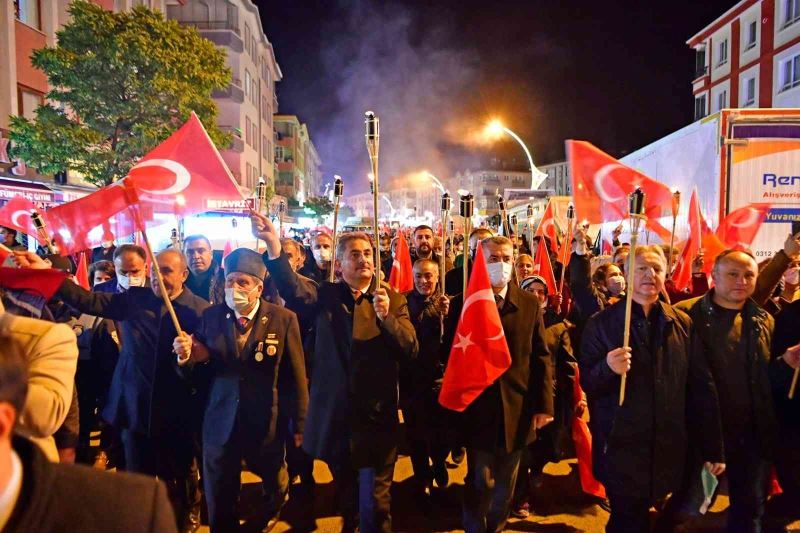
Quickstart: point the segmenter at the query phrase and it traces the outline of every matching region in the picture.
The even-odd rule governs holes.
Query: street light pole
[[[439,179],[431,173],[426,171],[425,174],[434,182],[434,186],[442,193],[440,194],[445,194],[445,189],[443,185]]]
[[[533,161],[532,155],[528,148],[519,136],[514,132],[500,123],[499,121],[492,121],[488,128],[490,131],[499,132],[501,131],[507,134],[517,141],[524,151],[528,159],[531,170],[531,190],[536,190],[541,184],[547,176],[536,167]]]

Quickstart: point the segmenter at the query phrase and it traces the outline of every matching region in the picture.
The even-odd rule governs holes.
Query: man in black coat
[[[0,495],[0,530],[6,533],[53,533],[65,531],[78,531],[90,533],[103,533],[111,531],[130,531],[159,533],[176,531],[174,518],[162,483],[151,478],[121,473],[113,474],[86,467],[51,463],[36,444],[13,433],[26,399],[29,378],[25,361],[18,353],[10,352],[0,357]]]
[[[415,330],[419,345],[418,357],[401,365],[400,398],[410,451],[417,491],[419,496],[429,495],[434,479],[441,490],[447,487],[449,479],[445,461],[449,451],[449,443],[447,437],[446,412],[437,400],[442,381],[444,366],[442,356],[442,321],[449,310],[449,299],[439,292],[439,265],[430,259],[418,259],[413,266],[414,290],[407,294],[410,318]]]
[[[323,232],[318,232],[312,236],[310,243],[310,253],[306,254],[305,264],[297,272],[319,284],[328,280],[332,261],[333,245],[331,236],[327,233]]]
[[[335,265],[342,275],[342,282],[324,282],[318,287],[312,283],[306,283],[291,269],[274,227],[266,217],[253,213],[251,217],[255,236],[265,241],[267,249],[263,259],[288,307],[314,322],[314,346],[311,352],[311,393],[302,446],[312,455],[327,462],[339,484],[346,530],[355,527],[355,495],[357,493],[361,532],[391,531],[389,492],[396,458],[398,420],[398,363],[416,356],[418,346],[404,296],[382,287],[372,290],[375,268],[371,242],[364,233],[343,234],[338,241]]]
[[[295,423],[295,442],[300,445],[308,399],[302,342],[295,314],[261,298],[266,270],[260,254],[241,247],[225,257],[225,303],[212,306],[205,310],[200,324],[192,337],[185,333],[174,341],[179,365],[190,364],[208,387],[203,423],[203,454],[205,491],[212,531],[234,531],[238,529],[236,506],[239,492],[242,458],[250,469],[260,477],[268,504],[268,530],[275,525],[288,488],[288,478],[285,468],[284,428],[278,425],[279,399],[293,399],[281,408],[290,414]]]
[[[191,494],[190,472],[193,450],[191,436],[200,422],[191,385],[182,379],[177,372],[172,343],[177,333],[161,297],[158,281],[153,277],[150,288],[132,287],[122,294],[91,293],[68,281],[62,284],[56,296],[82,312],[115,320],[119,323],[121,347],[120,357],[115,369],[107,402],[102,414],[103,418],[122,431],[126,468],[130,471],[157,476],[166,482],[180,528],[184,529],[195,494]],[[170,249],[159,253],[156,257],[166,289],[183,331],[193,333],[199,324],[201,314],[208,304],[183,286],[189,271],[183,256],[179,251]],[[46,264],[32,254],[27,254],[27,258],[41,268],[47,268]]]
[[[445,276],[445,293],[450,296],[454,296],[463,292],[463,263],[448,271]],[[492,237],[492,232],[486,228],[476,228],[470,234],[468,244],[469,242],[468,277],[471,272],[472,264],[472,260],[475,255],[477,246],[480,241],[487,238]]]
[[[704,296],[679,302],[676,307],[689,315],[693,323],[693,349],[707,361],[719,394],[731,505],[728,512],[728,526],[735,531],[760,531],[767,495],[768,480],[777,442],[777,425],[772,398],[768,367],[771,356],[771,347],[774,319],[751,299],[757,288],[758,269],[755,259],[747,252],[730,250],[717,255],[712,271],[714,287]],[[684,512],[690,513],[701,501],[701,481],[697,475],[687,480],[676,500],[682,503]]]
[[[649,509],[653,503],[678,488],[681,482],[687,457],[687,447],[690,437],[696,442],[709,471],[716,476],[724,471],[721,425],[716,391],[704,357],[691,347],[691,320],[682,312],[658,300],[665,283],[666,260],[660,246],[637,247],[634,279],[630,347],[622,349],[625,317],[625,301],[609,306],[589,319],[583,334],[579,359],[581,383],[588,397],[595,477],[604,484],[612,510],[607,532],[649,531]],[[621,375],[627,373],[627,383],[623,405],[619,406]]]
[[[492,384],[483,391],[464,411],[462,427],[467,448],[468,473],[466,481],[463,517],[464,528],[468,532],[502,531],[506,523],[523,449],[536,439],[537,431],[553,421],[553,367],[545,341],[541,310],[537,299],[511,282],[513,267],[513,245],[507,237],[491,237],[481,241],[494,297],[498,306],[502,328],[511,356],[511,366]],[[446,327],[447,346],[451,347],[463,306],[463,294],[453,300]]]
[[[224,303],[224,272],[213,256],[213,249],[208,238],[203,235],[198,234],[186,237],[183,242],[183,251],[189,270],[189,275],[186,282],[186,287],[190,289],[192,293],[214,305]]]

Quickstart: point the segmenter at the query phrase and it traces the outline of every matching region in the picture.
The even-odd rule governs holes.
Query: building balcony
[[[243,52],[244,48],[239,27],[237,21],[219,20],[221,21],[186,21],[178,20],[179,24],[197,29],[201,36],[210,40],[219,46],[227,47],[237,52]]]
[[[237,103],[244,103],[244,92],[242,88],[241,80],[234,77],[228,87],[222,90],[217,90],[212,93],[212,98],[223,99],[229,99]]]
[[[708,70],[709,72],[708,66],[703,66],[701,67],[696,67],[694,75],[694,81],[695,81],[708,75]]]

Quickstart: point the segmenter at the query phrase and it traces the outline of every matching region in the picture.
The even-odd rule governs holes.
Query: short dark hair
[[[196,234],[185,237],[183,241],[183,248],[185,249],[187,244],[191,241],[202,240],[207,244],[210,251],[213,251],[213,249],[209,239],[205,235],[199,234]]]
[[[17,234],[18,236],[18,232],[16,229],[5,226],[0,226],[0,228],[3,228],[7,233],[12,234],[16,238]]]
[[[28,372],[27,363],[22,355],[13,351],[9,351],[0,357],[0,402],[10,403],[14,407],[17,412],[17,421],[24,406],[27,394],[28,386]]]
[[[416,227],[415,228],[412,234],[413,235],[415,235],[418,231],[425,230],[431,231],[431,233],[433,233],[433,229],[429,226],[424,224]]]
[[[88,271],[90,284],[92,283],[94,278],[95,272],[99,271],[109,275],[112,279],[116,278],[116,274],[115,267],[112,261],[105,260],[101,260],[91,264]]]
[[[437,272],[439,268],[439,264],[435,260],[428,258],[420,258],[415,261],[412,268],[416,268],[417,264],[421,267],[426,265],[430,265],[434,266],[437,270]]]
[[[350,243],[357,240],[362,240],[368,243],[372,247],[373,245],[368,235],[363,232],[344,232],[338,237],[335,253],[335,258],[341,261]]]
[[[722,252],[715,258],[712,270],[716,270],[721,263],[723,261],[731,255],[735,253],[741,253],[751,258],[756,265],[758,265],[754,255],[748,250],[736,248],[728,249]]]
[[[133,244],[123,244],[117,247],[116,247],[113,255],[113,259],[116,259],[123,254],[129,252],[134,253],[142,258],[142,260],[146,261],[147,255],[145,249],[140,246]]]

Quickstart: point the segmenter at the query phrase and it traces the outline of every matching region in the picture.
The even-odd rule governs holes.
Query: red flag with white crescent
[[[567,140],[566,147],[571,173],[574,202],[577,216],[592,223],[600,223],[627,219],[629,207],[628,195],[638,187],[646,194],[645,213],[648,218],[657,218],[671,214],[672,193],[667,186],[629,167],[587,142],[583,141]]]
[[[720,241],[729,248],[748,248],[757,234],[771,207],[771,204],[750,204],[730,212],[722,221],[717,229],[716,234]]]
[[[544,246],[538,246],[535,256],[533,269],[535,274],[544,278],[547,284],[548,292],[550,295],[554,295],[558,292],[558,288],[549,255]]]
[[[398,235],[395,250],[395,255],[390,274],[388,283],[396,292],[405,293],[414,289],[413,277],[413,269],[408,245],[401,231]]]
[[[87,250],[78,254],[79,258],[75,277],[78,285],[87,290],[91,290],[91,285],[88,273],[88,264],[87,255],[92,252]]]
[[[550,247],[553,253],[559,253],[559,233],[554,213],[554,209],[552,200],[548,202],[548,203],[535,233],[534,237],[547,237],[550,242]]]
[[[478,245],[473,267],[445,373],[439,397],[439,403],[446,408],[457,411],[463,411],[489,386],[511,366],[511,357],[505,336],[484,260],[482,247]]]
[[[244,198],[227,166],[196,115],[192,113],[186,123],[163,142],[141,159],[130,171],[125,181],[135,188],[141,206],[149,206],[155,214],[171,214],[183,216],[214,210],[231,202],[244,202]]]
[[[44,245],[44,242],[33,224],[31,217],[31,211],[36,209],[36,206],[30,201],[22,196],[16,195],[0,209],[0,225],[11,228],[35,238]]]
[[[692,275],[692,263],[699,252],[702,245],[702,238],[704,222],[702,220],[702,215],[699,208],[696,189],[694,189],[690,199],[688,215],[688,225],[690,229],[689,235],[685,243],[682,251],[677,261],[672,275],[671,280],[676,290],[683,291],[688,289]]]

